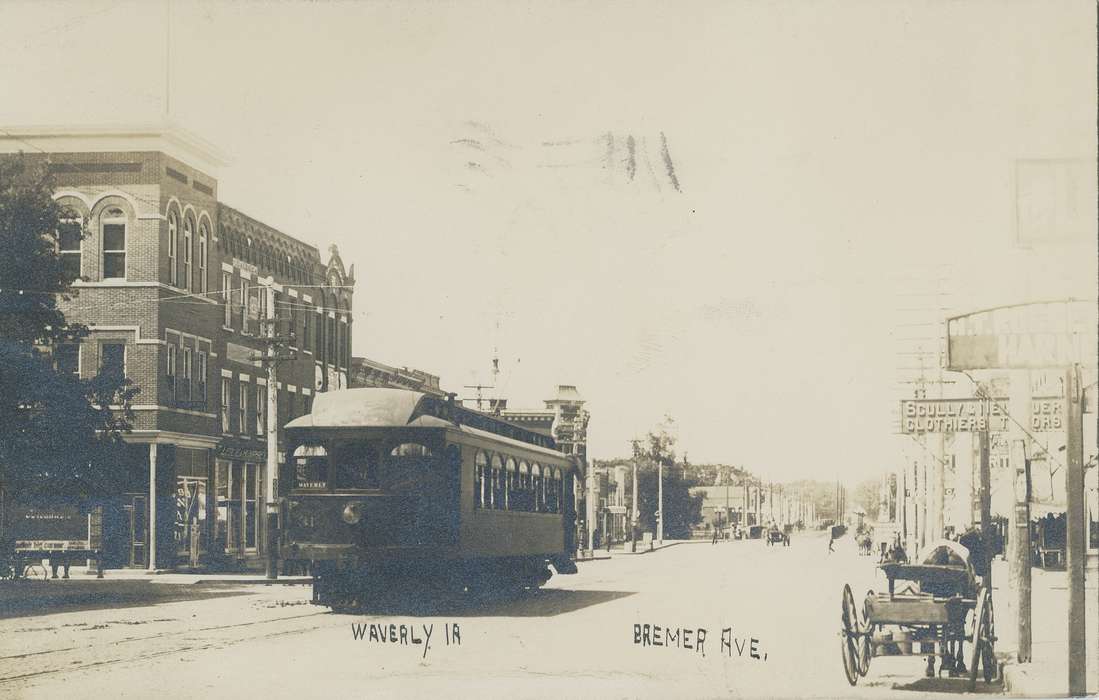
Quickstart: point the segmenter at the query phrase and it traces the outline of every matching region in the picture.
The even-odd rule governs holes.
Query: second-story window
[[[266,388],[262,386],[256,386],[256,434],[261,436],[265,434],[266,430]]]
[[[166,362],[166,370],[167,386],[173,398],[176,394],[177,358],[177,346],[170,343],[167,345]]]
[[[194,373],[195,379],[195,389],[194,396],[195,400],[205,403],[207,396],[206,380],[207,370],[207,353],[204,351],[198,351],[195,355],[195,369]]]
[[[192,348],[183,348],[182,368],[181,389],[180,395],[185,401],[190,401],[193,395],[191,386],[192,374]]]
[[[121,378],[125,376],[126,367],[125,364],[125,344],[122,342],[106,342],[100,345],[100,372],[105,375],[117,378]]]
[[[126,229],[127,225],[124,212],[118,208],[109,208],[104,213],[102,219],[103,265],[103,279],[124,279],[126,274]]]
[[[183,247],[183,282],[182,287],[189,292],[192,288],[192,251],[193,227],[190,219],[185,219],[184,224]]]
[[[222,377],[221,382],[220,405],[221,409],[220,414],[221,428],[223,433],[230,433],[230,406],[231,380],[227,377]]]
[[[207,271],[208,245],[208,238],[206,226],[202,224],[199,230],[198,257],[198,272],[199,278],[198,291],[204,294],[208,291]]]
[[[168,250],[169,272],[169,284],[172,286],[178,286],[177,248],[178,226],[178,219],[175,212],[170,212],[168,216]]]
[[[239,434],[243,435],[247,433],[247,411],[248,389],[248,382],[241,381],[239,385],[238,400],[238,421],[237,425]]]

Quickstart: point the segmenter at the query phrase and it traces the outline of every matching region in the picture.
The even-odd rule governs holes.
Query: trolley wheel
[[[865,676],[868,672],[872,656],[872,643],[871,638],[872,626],[870,622],[870,602],[874,596],[873,590],[868,590],[864,601],[862,615],[862,636],[860,637],[859,652],[859,669],[860,675]]]
[[[989,683],[993,678],[995,673],[995,660],[993,650],[994,641],[992,600],[987,588],[982,587],[979,592],[974,612],[973,634],[971,640],[971,661],[969,671],[970,691],[975,691],[979,664],[982,668],[984,680]]]
[[[842,655],[845,675],[850,685],[856,685],[860,670],[860,656],[858,646],[858,638],[859,634],[857,612],[852,592],[849,585],[845,584],[843,592],[841,623],[841,637]]]

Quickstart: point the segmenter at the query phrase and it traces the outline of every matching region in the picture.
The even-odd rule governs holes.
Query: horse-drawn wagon
[[[840,631],[844,671],[851,686],[868,673],[871,659],[878,656],[927,656],[926,676],[935,676],[935,658],[941,659],[939,673],[946,671],[952,676],[968,674],[971,690],[975,689],[979,671],[987,683],[996,675],[994,619],[991,592],[987,586],[978,584],[968,549],[957,543],[944,540],[933,545],[920,564],[884,563],[878,567],[888,579],[888,593],[868,592],[859,612],[849,585],[844,585]],[[969,642],[969,667],[965,663],[965,642]]]

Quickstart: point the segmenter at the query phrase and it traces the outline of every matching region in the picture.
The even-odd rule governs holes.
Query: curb
[[[192,582],[192,585],[202,584],[207,585],[299,585],[312,584],[312,577],[281,577],[277,579],[258,578],[236,579],[199,579]]]

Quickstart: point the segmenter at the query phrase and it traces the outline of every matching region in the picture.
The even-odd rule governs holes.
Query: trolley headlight
[[[342,512],[341,517],[344,522],[351,525],[359,524],[363,516],[363,507],[361,503],[357,502],[348,502]]]

